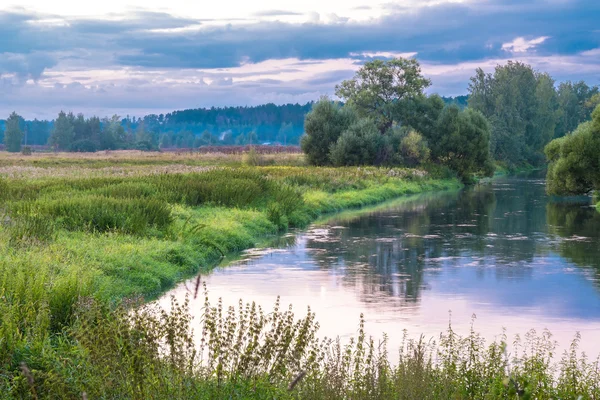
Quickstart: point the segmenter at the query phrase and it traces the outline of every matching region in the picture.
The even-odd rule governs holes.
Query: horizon
[[[92,6],[61,1],[50,4],[37,0],[15,3],[11,0],[0,7],[0,34],[12,40],[0,41],[0,114],[3,119],[14,110],[27,119],[53,119],[60,110],[99,116],[165,114],[176,110],[219,107],[255,106],[263,104],[304,104],[328,94],[332,99],[335,85],[351,77],[364,62],[375,58],[414,57],[420,61],[424,75],[433,81],[427,92],[452,97],[466,94],[469,80],[478,66],[488,73],[508,60],[525,62],[540,72],[547,72],[558,82],[583,80],[590,85],[600,85],[600,31],[596,27],[600,4],[591,0],[567,0],[508,2],[499,0],[467,1],[440,0],[421,2],[410,0],[368,3],[360,0],[344,2],[291,1],[283,8],[271,0],[257,5],[225,1],[206,7],[175,0],[166,8],[157,1],[128,0],[124,2],[109,0]]]

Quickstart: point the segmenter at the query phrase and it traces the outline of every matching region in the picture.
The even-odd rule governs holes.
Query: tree
[[[506,65],[498,65],[493,74],[487,74],[481,69],[477,69],[469,85],[469,107],[481,112],[491,122],[491,151],[496,159],[512,164],[525,164],[542,165],[544,160],[542,148],[554,137],[559,115],[559,98],[554,87],[554,81],[548,74],[535,72],[530,65],[518,62],[509,61]]]
[[[336,95],[345,101],[357,111],[359,117],[370,117],[378,127],[381,133],[385,133],[390,128],[399,121],[401,102],[423,94],[424,89],[431,85],[430,81],[422,76],[420,65],[416,59],[397,58],[388,61],[376,60],[365,63],[359,70],[353,79],[344,81],[336,87]]]
[[[195,140],[194,145],[194,147],[207,146],[212,146],[218,143],[218,138],[212,134],[207,130],[206,130],[202,132],[202,134]]]
[[[560,111],[559,121],[556,131],[556,137],[561,137],[575,130],[580,123],[589,120],[596,104],[594,99],[599,93],[598,86],[590,87],[583,81],[575,82],[568,81],[560,84],[558,88],[558,99]]]
[[[594,190],[600,190],[600,106],[597,106],[592,115],[592,120],[580,124],[574,132],[563,137],[554,140],[546,146],[545,153],[549,163],[547,174],[547,190],[548,194],[571,195],[587,194]]]
[[[330,147],[335,144],[342,133],[353,123],[357,120],[356,116],[349,108],[340,106],[339,104],[331,102],[326,96],[315,104],[313,108],[307,115],[305,119],[305,134],[301,140],[301,147],[307,158],[308,164],[317,165],[327,165],[331,163],[329,155]]]
[[[384,140],[377,127],[370,119],[361,119],[351,125],[343,132],[335,143],[330,146],[330,158],[332,163],[336,166],[365,165],[373,165],[378,163],[378,156],[384,145]]]
[[[113,150],[121,147],[125,142],[125,130],[121,124],[121,119],[119,115],[114,115],[110,118],[104,118],[102,122],[104,126],[104,128],[99,141],[100,149],[107,150]]]
[[[6,128],[4,134],[4,142],[7,151],[12,152],[17,152],[21,151],[21,146],[23,138],[23,132],[21,128],[21,122],[22,118],[15,112],[12,112],[6,121]]]
[[[438,118],[445,106],[444,100],[439,95],[435,94],[430,96],[420,95],[404,101],[400,110],[402,114],[402,121],[404,126],[409,126],[418,132],[423,133],[431,132],[435,127]]]
[[[428,135],[427,140],[431,149],[431,155],[433,159],[446,165],[455,171],[464,182],[471,182],[474,174],[489,176],[493,174],[494,168],[489,146],[490,138],[490,127],[488,121],[480,112],[468,108],[463,112],[457,105],[450,105],[443,110],[436,124],[436,128]]]
[[[72,113],[68,114],[71,116],[69,116],[62,111],[61,110],[58,116],[54,123],[54,127],[51,135],[49,141],[50,145],[54,147],[59,150],[68,150],[70,147],[74,139],[74,127],[73,122],[74,118],[69,118],[72,117]]]
[[[291,122],[286,122],[288,123],[282,123],[277,136],[277,141],[284,145],[287,145],[288,141],[288,139],[292,136],[293,132],[293,126]]]

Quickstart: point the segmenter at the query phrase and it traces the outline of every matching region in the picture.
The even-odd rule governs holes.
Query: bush
[[[93,141],[88,139],[83,139],[75,141],[71,144],[70,149],[71,152],[88,152],[90,153],[95,152],[99,149],[98,148],[97,144]]]
[[[413,130],[410,130],[407,135],[403,137],[400,144],[399,151],[403,161],[403,164],[407,166],[414,167],[427,162],[430,156],[430,150],[426,141],[421,134]]]
[[[356,117],[352,111],[346,107],[341,107],[337,104],[331,102],[328,98],[324,97],[314,105],[313,109],[307,115],[305,119],[305,134],[301,140],[301,147],[307,158],[308,163],[314,165],[326,165],[331,164],[331,159],[329,154],[331,146],[336,143],[341,134],[353,123],[356,121]]]
[[[21,150],[22,155],[27,155],[25,156],[32,155],[33,151],[31,147],[29,146],[23,146]]]
[[[251,146],[249,150],[243,154],[242,159],[242,164],[249,166],[263,166],[270,165],[274,164],[274,159],[268,160],[262,155],[256,151],[255,147]]]
[[[574,133],[552,141],[545,147],[545,153],[549,163],[547,175],[547,191],[551,194],[586,194],[594,190],[600,189],[600,105],[593,112],[592,120],[579,125]]]
[[[384,144],[384,139],[376,125],[371,120],[365,119],[361,119],[353,124],[346,130],[341,135],[334,145],[331,146],[330,155],[331,162],[336,166],[369,165],[379,164],[381,161],[381,156]]]

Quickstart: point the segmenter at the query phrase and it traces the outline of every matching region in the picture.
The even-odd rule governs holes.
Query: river
[[[412,337],[424,336],[434,338],[447,329],[450,320],[455,331],[465,335],[472,326],[490,341],[497,338],[505,328],[509,339],[533,329],[540,333],[547,328],[563,350],[579,331],[582,337],[581,348],[594,358],[600,351],[600,271],[600,214],[592,206],[589,198],[551,198],[545,195],[544,179],[532,177],[509,177],[462,191],[427,194],[406,198],[371,209],[339,214],[273,241],[267,248],[248,251],[240,258],[202,276],[213,302],[220,297],[226,305],[236,305],[239,299],[256,302],[269,310],[279,294],[283,305],[292,304],[297,314],[305,314],[307,305],[315,312],[322,336],[347,338],[356,334],[360,314],[364,312],[367,333],[380,338],[385,331],[389,337],[391,347],[400,345],[404,330]],[[158,301],[167,307],[171,294],[182,300],[194,288],[194,280],[179,286]],[[191,312],[201,312],[203,297],[191,301]]]

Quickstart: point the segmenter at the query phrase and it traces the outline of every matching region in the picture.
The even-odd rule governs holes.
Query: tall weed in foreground
[[[367,336],[362,315],[359,321],[357,336],[347,341],[319,338],[315,315],[309,310],[304,317],[297,319],[291,308],[282,308],[278,299],[273,310],[267,312],[255,304],[239,302],[237,307],[225,307],[221,301],[211,305],[205,292],[205,302],[198,337],[192,332],[187,300],[182,305],[173,300],[169,312],[152,305],[124,304],[115,309],[84,297],[76,306],[75,318],[66,336],[61,336],[63,351],[68,348],[70,357],[59,362],[47,354],[43,362],[29,366],[33,384],[17,369],[13,368],[9,387],[13,398],[25,397],[34,390],[40,398],[80,398],[84,391],[89,398],[158,399],[170,398],[229,399],[550,399],[566,398],[598,399],[600,395],[600,379],[597,361],[591,363],[577,351],[578,336],[559,362],[555,362],[554,345],[549,334],[538,335],[532,331],[516,343],[513,356],[507,354],[506,335],[489,345],[472,329],[469,335],[461,337],[450,328],[437,340],[409,339],[406,333],[398,355],[390,354],[385,335],[380,341]]]

